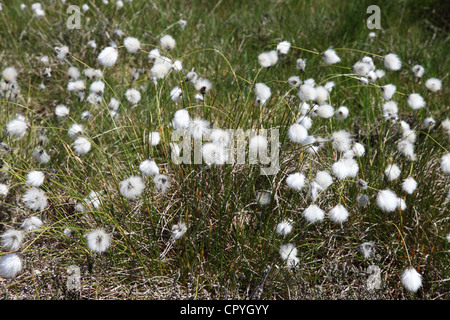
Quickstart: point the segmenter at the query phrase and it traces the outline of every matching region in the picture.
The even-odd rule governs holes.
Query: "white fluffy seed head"
[[[111,47],[105,47],[99,54],[97,58],[98,62],[103,66],[108,67],[112,67],[116,62],[118,58],[118,52],[117,48]]]
[[[351,146],[352,141],[350,137],[350,133],[344,130],[340,130],[332,133],[331,139],[332,145],[334,149],[340,152],[344,152],[349,150]]]
[[[443,172],[447,174],[450,174],[450,153],[448,153],[443,156],[442,157],[440,161],[440,166]]]
[[[293,227],[292,223],[291,222],[287,220],[283,220],[277,224],[276,229],[275,229],[277,234],[283,237],[286,237],[292,231]]]
[[[0,275],[5,278],[12,278],[16,276],[17,274],[21,272],[22,268],[22,260],[18,254],[14,253],[10,253],[3,256],[2,257],[0,261]]]
[[[392,98],[396,91],[396,86],[392,84],[388,84],[386,85],[381,87],[381,89],[384,100],[389,100]]]
[[[308,135],[307,129],[302,125],[298,123],[295,123],[290,126],[288,131],[288,135],[291,141],[295,143],[304,143],[304,142]]]
[[[297,256],[298,251],[297,250],[297,249],[293,244],[289,243],[281,245],[281,246],[279,250],[280,255],[282,260],[288,260],[292,259]]]
[[[396,102],[394,101],[387,101],[387,102],[383,104],[383,117],[388,120],[395,119],[399,118],[398,117],[398,107]]]
[[[412,267],[411,267],[404,270],[401,276],[401,281],[404,288],[410,292],[417,292],[420,288],[422,285],[422,275],[418,273],[416,269]]]
[[[335,50],[334,50],[330,48],[321,54],[321,56],[324,62],[329,65],[337,63],[341,61],[340,57],[336,54]]]
[[[191,135],[194,140],[202,140],[203,136],[209,134],[210,130],[210,122],[207,120],[197,117],[190,121],[189,126],[189,131]]]
[[[411,194],[414,192],[417,187],[417,183],[413,177],[410,176],[404,180],[402,184],[402,188],[406,193]]]
[[[325,103],[329,98],[329,91],[323,86],[319,86],[314,89],[316,89],[316,93],[315,102],[319,105],[321,105]]]
[[[393,53],[389,53],[391,54],[388,54],[383,57],[384,61],[384,65],[386,69],[395,71],[400,70],[400,69],[402,65],[400,58],[395,54]]]
[[[271,95],[271,90],[268,86],[263,83],[257,83],[256,85],[255,83],[254,89],[257,101],[258,102],[262,105],[264,105]]]
[[[250,153],[255,154],[266,154],[266,153],[268,146],[268,142],[267,137],[260,135],[256,135],[251,138],[250,137],[249,145],[249,149]]]
[[[14,136],[16,136],[20,138],[24,137],[25,134],[28,128],[28,126],[26,122],[24,117],[20,115],[17,116],[17,117],[9,122],[6,127],[8,133]]]
[[[358,157],[362,157],[365,153],[365,147],[361,143],[355,142],[357,143],[353,143],[351,149],[353,151],[354,155]]]
[[[155,185],[155,188],[161,192],[162,193],[166,193],[167,191],[171,186],[171,182],[169,178],[165,175],[164,174],[154,175],[153,181]]]
[[[328,188],[333,182],[333,179],[331,175],[326,171],[318,171],[315,176],[315,180],[318,185],[320,185],[321,188],[324,189]]]
[[[4,232],[1,236],[1,243],[2,247],[9,251],[14,251],[19,250],[20,247],[25,236],[24,232],[20,230],[10,229]]]
[[[347,210],[343,205],[339,204],[338,204],[330,210],[329,214],[330,220],[337,223],[341,223],[345,222],[348,218],[349,214]]]
[[[176,111],[174,115],[174,117],[172,121],[172,126],[176,129],[185,129],[189,128],[190,121],[191,121],[188,111],[185,109],[181,109],[177,111]]]
[[[102,253],[106,251],[110,246],[111,242],[111,236],[102,229],[97,229],[90,231],[86,236],[88,246],[90,250],[96,253]]]
[[[336,110],[335,115],[338,120],[343,120],[347,119],[347,118],[349,114],[349,109],[345,106],[341,106]]]
[[[316,97],[316,90],[313,85],[305,83],[299,87],[298,94],[299,97],[302,102],[310,101],[314,101]]]
[[[422,108],[425,106],[425,102],[423,98],[420,94],[414,93],[413,94],[409,94],[407,97],[407,102],[410,107],[414,110],[417,110]]]
[[[423,75],[425,71],[425,69],[420,65],[414,65],[412,69],[412,71],[417,78],[421,78]]]
[[[43,224],[42,220],[39,217],[35,216],[30,216],[24,220],[21,226],[24,231],[28,232],[37,230],[41,228]]]
[[[441,90],[442,84],[441,80],[436,78],[431,78],[427,80],[425,84],[426,88],[431,92],[436,92]]]
[[[321,117],[327,119],[325,118],[329,118],[333,116],[335,111],[333,107],[332,106],[327,104],[322,104],[324,105],[320,105],[316,110],[316,114]]]
[[[312,204],[306,208],[303,213],[303,215],[308,222],[313,223],[324,220],[324,215],[325,215],[324,211],[314,204]]]
[[[33,188],[27,190],[22,197],[22,200],[27,208],[34,211],[41,211],[45,209],[48,205],[48,199],[44,191],[35,187],[31,187]]]
[[[27,178],[26,183],[28,186],[37,187],[41,186],[43,184],[45,177],[44,173],[41,171],[31,171],[27,174]]]
[[[385,175],[389,182],[397,179],[400,175],[401,173],[401,169],[395,164],[389,164],[386,168],[384,172]]]
[[[176,87],[171,90],[170,95],[171,100],[177,103],[182,101],[182,91],[180,87]]]
[[[171,229],[172,237],[175,241],[176,240],[180,239],[186,232],[187,231],[187,227],[185,223],[183,222],[179,222],[179,223],[172,226],[172,231]]]
[[[289,174],[287,178],[286,179],[286,183],[288,187],[297,191],[300,191],[305,185],[305,176],[301,173],[300,172],[296,172],[296,173]]]
[[[125,94],[126,98],[132,105],[136,105],[141,99],[141,94],[137,89],[131,88],[129,90],[128,88]]]
[[[55,108],[55,115],[59,118],[67,117],[68,116],[70,111],[68,107],[64,105],[57,105]]]
[[[145,185],[141,177],[137,176],[132,176],[124,180],[119,183],[120,191],[121,195],[125,197],[126,199],[131,200],[136,198],[141,195],[145,188]]]
[[[90,151],[91,147],[91,143],[87,138],[83,137],[80,136],[75,139],[73,146],[74,150],[81,155],[86,154]]]
[[[141,49],[140,45],[140,41],[137,38],[133,37],[126,37],[124,40],[124,45],[127,51],[131,53],[137,53]]]
[[[283,42],[278,43],[277,48],[278,53],[281,54],[286,55],[288,52],[291,46],[290,42],[286,41],[281,41]]]
[[[161,48],[167,51],[169,51],[175,48],[176,44],[176,42],[174,38],[172,36],[168,35],[164,35],[160,40]]]
[[[153,146],[155,146],[159,144],[160,140],[160,133],[156,131],[154,132],[150,132],[149,135],[149,144]]]
[[[17,78],[18,74],[16,68],[12,67],[6,67],[2,72],[2,77],[4,81],[8,83],[15,82]]]
[[[148,177],[151,176],[158,175],[159,173],[159,168],[153,159],[147,159],[143,161],[142,161],[139,166],[139,170],[141,171],[143,175]]]
[[[394,192],[388,189],[384,190],[382,190],[378,192],[376,199],[376,202],[378,206],[382,211],[387,212],[392,212],[396,210],[398,206],[398,198]]]

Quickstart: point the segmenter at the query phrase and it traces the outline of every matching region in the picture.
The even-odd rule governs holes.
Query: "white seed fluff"
[[[338,204],[329,211],[329,216],[331,221],[338,223],[342,223],[346,221],[348,218],[349,214],[346,208],[340,204]]]
[[[136,105],[141,99],[141,94],[137,89],[131,88],[129,90],[128,88],[125,94],[126,98],[131,104]]]
[[[257,102],[261,104],[259,105],[264,105],[271,95],[271,90],[268,86],[263,83],[257,83],[256,85],[255,83],[254,89],[256,96]]]
[[[290,243],[286,243],[288,244],[281,245],[279,251],[280,255],[282,260],[288,260],[292,259],[297,256],[298,250],[297,252],[297,248],[292,244]]]
[[[413,177],[410,176],[404,180],[402,184],[402,188],[406,193],[411,194],[414,192],[417,187],[417,183]]]
[[[22,260],[18,254],[14,253],[10,253],[3,256],[0,261],[0,275],[5,278],[12,278],[16,276],[17,274],[21,272],[22,268]]]
[[[9,229],[4,232],[1,236],[1,243],[2,247],[9,251],[15,251],[19,249],[25,236],[25,234],[22,230]]]
[[[189,131],[194,140],[202,140],[203,136],[208,134],[210,131],[210,123],[208,120],[202,119],[197,117],[190,121],[189,126]]]
[[[169,51],[175,48],[176,44],[176,42],[174,38],[172,36],[168,35],[164,35],[160,40],[161,48],[167,51]]]
[[[332,145],[334,149],[340,152],[344,152],[349,150],[351,146],[352,141],[350,137],[350,133],[344,130],[338,130],[340,131],[333,132],[331,138]]]
[[[414,65],[412,69],[412,71],[417,78],[421,78],[423,75],[425,71],[425,69],[420,65]]]
[[[28,126],[26,122],[24,117],[20,115],[17,116],[17,117],[9,122],[6,127],[8,133],[14,136],[16,136],[20,138],[24,137],[25,134],[28,128]]]
[[[337,63],[341,61],[340,57],[336,54],[335,50],[334,50],[330,48],[321,54],[322,58],[325,63],[329,65]]]
[[[111,242],[111,236],[102,229],[96,229],[91,231],[86,235],[87,243],[87,244],[90,250],[96,253],[102,253],[106,251],[110,246]]]
[[[133,37],[126,37],[124,40],[124,45],[127,51],[131,53],[135,53],[139,51],[140,51],[141,47],[140,46],[140,42],[137,38]]]
[[[315,176],[315,181],[322,189],[326,189],[327,188],[333,183],[333,179],[331,175],[326,171],[318,171]]]
[[[384,172],[385,175],[389,182],[397,179],[400,175],[401,173],[401,169],[395,164],[389,164],[386,168]]]
[[[177,111],[176,111],[172,122],[172,126],[176,129],[185,129],[189,128],[190,121],[191,121],[188,111],[185,109],[181,109]]]
[[[37,187],[41,186],[43,184],[45,177],[44,173],[41,171],[31,171],[27,174],[27,178],[26,183],[28,186]]]
[[[341,106],[336,110],[335,115],[338,120],[344,120],[348,117],[349,113],[349,109],[345,106]]]
[[[148,177],[151,176],[158,175],[159,173],[159,168],[153,159],[147,159],[143,161],[142,161],[139,166],[139,170],[141,171],[143,175]]]
[[[116,62],[118,58],[118,51],[116,48],[112,47],[105,47],[99,54],[97,58],[97,59],[102,66],[108,67],[112,67]]]
[[[277,48],[278,53],[286,55],[288,52],[291,46],[290,42],[286,41],[281,41],[283,42],[278,43]]]
[[[386,85],[381,87],[381,89],[384,100],[389,100],[392,98],[396,91],[396,86],[392,84],[388,84]]]
[[[402,65],[400,58],[395,54],[393,53],[392,53],[385,55],[383,58],[384,61],[384,65],[386,69],[395,71],[400,70],[400,69]]]
[[[68,107],[64,105],[57,105],[55,108],[55,115],[59,118],[67,117],[68,116],[70,111]]]
[[[292,231],[293,227],[293,226],[289,221],[285,220],[284,220],[277,224],[276,229],[275,229],[277,234],[283,237],[286,237]]]
[[[42,227],[43,223],[41,219],[39,217],[35,216],[30,216],[24,220],[21,226],[24,231],[28,232],[40,229]]]
[[[418,273],[416,269],[411,267],[404,270],[401,276],[401,282],[405,289],[411,292],[417,292],[420,288],[422,285],[422,275]]]
[[[304,143],[304,142],[308,135],[307,129],[302,125],[298,123],[295,123],[290,126],[288,131],[288,135],[291,141],[295,143]]]
[[[436,78],[431,78],[426,81],[425,85],[428,90],[432,92],[436,92],[441,90],[442,84],[441,80]]]
[[[83,137],[79,136],[81,137],[76,138],[73,144],[73,147],[76,152],[82,155],[85,154],[86,154],[90,151],[91,147],[91,143],[87,138]]]
[[[448,153],[443,156],[442,157],[440,161],[440,166],[443,172],[447,174],[450,174],[450,153]]]
[[[410,107],[414,110],[417,110],[422,108],[425,106],[425,102],[423,98],[420,94],[414,93],[407,96],[407,102]]]
[[[33,188],[27,190],[22,197],[22,200],[27,208],[34,211],[41,211],[45,209],[48,205],[48,199],[44,191],[35,187],[31,187]]]
[[[300,191],[305,185],[305,176],[301,173],[300,172],[296,172],[296,173],[289,174],[287,178],[286,179],[286,183],[288,187],[297,191]]]
[[[145,188],[145,185],[141,177],[136,176],[132,176],[127,179],[122,181],[119,183],[120,191],[121,195],[125,197],[125,198],[129,200],[134,199],[141,195],[141,194]]]
[[[308,222],[312,223],[316,222],[321,221],[324,219],[324,215],[325,215],[324,211],[314,204],[312,204],[306,208],[303,213],[303,215]]]
[[[159,144],[160,140],[160,133],[156,131],[154,132],[150,132],[149,135],[149,141],[150,145],[155,146]]]
[[[329,118],[333,116],[335,111],[333,107],[332,106],[327,104],[322,104],[324,105],[320,105],[316,110],[317,115],[323,118]]]
[[[185,223],[184,222],[180,222],[177,224],[173,225],[171,230],[172,236],[173,239],[176,240],[180,239],[186,232],[187,231],[187,227]]]
[[[376,198],[376,202],[379,208],[383,211],[387,212],[391,212],[397,209],[399,203],[398,202],[398,198],[394,192],[388,189],[380,191],[379,191]]]

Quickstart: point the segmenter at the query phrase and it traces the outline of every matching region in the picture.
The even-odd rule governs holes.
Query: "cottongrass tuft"
[[[74,142],[73,147],[76,152],[81,155],[87,154],[91,149],[91,143],[87,138],[83,137],[79,136],[81,137],[76,138]]]
[[[110,47],[105,47],[99,54],[97,58],[98,62],[103,66],[108,67],[112,67],[116,62],[118,58],[118,52],[117,48],[109,46]]]
[[[37,230],[41,228],[43,224],[42,220],[39,217],[35,216],[30,216],[24,220],[21,226],[24,231],[28,232]]]
[[[323,58],[324,63],[330,65],[335,64],[341,61],[340,57],[336,54],[335,50],[331,49],[328,49],[324,52],[321,54],[322,60]]]
[[[43,183],[45,179],[45,174],[41,171],[31,171],[27,174],[27,178],[26,183],[28,186],[36,187],[40,187]]]
[[[145,188],[145,185],[141,177],[137,176],[132,176],[124,180],[119,183],[120,191],[121,195],[125,197],[126,199],[131,200],[136,198],[141,195]]]
[[[450,153],[448,153],[443,156],[442,157],[440,161],[440,166],[443,172],[447,174],[450,174]]]
[[[364,259],[368,259],[373,256],[374,252],[375,246],[373,242],[369,241],[370,242],[365,242],[360,245],[360,250],[363,255]]]
[[[288,131],[288,135],[291,141],[295,143],[304,143],[304,142],[308,135],[307,129],[302,125],[298,123],[295,123],[290,126]]]
[[[185,223],[184,222],[180,222],[177,224],[173,225],[171,232],[171,235],[173,240],[177,240],[181,238],[186,232],[187,231],[187,227]]]
[[[23,266],[21,257],[18,254],[14,253],[10,253],[3,256],[0,261],[0,275],[5,278],[12,278],[22,271]]]
[[[296,247],[292,244],[291,243],[287,243],[280,246],[279,253],[281,257],[282,260],[286,262],[287,266],[290,268],[296,267],[298,265],[299,261],[298,257],[297,256],[298,251]]]
[[[272,201],[272,195],[270,192],[266,191],[257,191],[256,194],[256,200],[258,205],[262,207],[264,207],[270,205]]]
[[[340,152],[344,152],[349,150],[351,146],[352,141],[350,137],[350,133],[344,130],[338,130],[340,131],[333,132],[331,138],[332,145],[335,150]]]
[[[402,63],[400,59],[397,54],[391,53],[389,54],[388,54],[383,57],[384,65],[386,69],[396,71],[401,69]]]
[[[95,229],[91,231],[86,235],[86,236],[88,248],[92,251],[100,254],[104,252],[110,247],[111,243],[111,236],[102,229]]]
[[[420,288],[422,285],[422,275],[418,273],[416,269],[412,267],[408,267],[410,268],[405,269],[401,275],[401,281],[406,290],[410,292],[417,292]]]
[[[141,48],[140,46],[140,42],[137,38],[133,37],[126,37],[123,42],[125,47],[127,51],[131,53],[135,53],[139,52]]]
[[[285,237],[292,232],[293,228],[293,226],[291,222],[287,220],[282,220],[284,221],[279,222],[276,227],[275,229],[277,234],[283,237]]]
[[[44,191],[35,187],[31,187],[33,188],[27,190],[22,197],[22,200],[27,208],[34,211],[41,211],[45,209],[48,205],[48,199]]]
[[[389,164],[386,168],[384,172],[385,175],[389,182],[397,179],[400,175],[401,173],[401,169],[395,164]]]
[[[308,222],[313,223],[318,222],[323,220],[325,215],[324,211],[314,204],[312,204],[306,208],[303,213],[303,215]]]
[[[1,183],[0,186],[0,196],[6,197],[9,191],[9,187],[5,184]]]
[[[160,133],[156,131],[154,132],[150,132],[149,135],[149,144],[153,146],[155,146],[159,144],[160,140]]]
[[[286,183],[288,186],[288,187],[297,191],[300,191],[305,185],[305,177],[302,173],[298,172],[297,172],[289,175],[286,179]]]
[[[407,102],[410,107],[414,110],[417,110],[423,108],[425,105],[425,101],[421,95],[416,93],[412,93],[407,96]]]
[[[392,212],[396,210],[398,206],[398,198],[394,192],[388,189],[380,191],[379,191],[377,195],[376,202],[378,206],[382,211],[387,212]]]
[[[170,180],[166,175],[162,174],[159,174],[154,176],[153,181],[155,185],[155,188],[161,192],[162,194],[166,193],[169,188],[170,190],[171,185],[171,181]]]
[[[19,249],[25,236],[25,233],[21,230],[9,229],[4,232],[1,236],[2,241],[1,243],[3,248],[4,248],[9,251],[15,251]]]
[[[176,42],[174,38],[170,35],[163,35],[165,36],[161,37],[160,42],[161,48],[164,50],[169,51],[174,49],[176,45]]]
[[[436,92],[441,90],[442,84],[441,80],[436,78],[431,78],[427,80],[425,84],[426,88],[431,92]]]
[[[17,115],[17,117],[9,122],[6,127],[7,132],[12,135],[21,138],[23,138],[25,134],[28,129],[28,126],[25,120],[25,119],[26,118],[21,115]]]
[[[339,204],[338,204],[329,211],[329,216],[331,221],[338,223],[342,223],[345,222],[348,218],[349,214],[347,210],[343,205]]]
[[[414,192],[417,187],[417,183],[415,179],[412,177],[410,176],[404,180],[402,184],[402,188],[406,193],[411,194]]]

